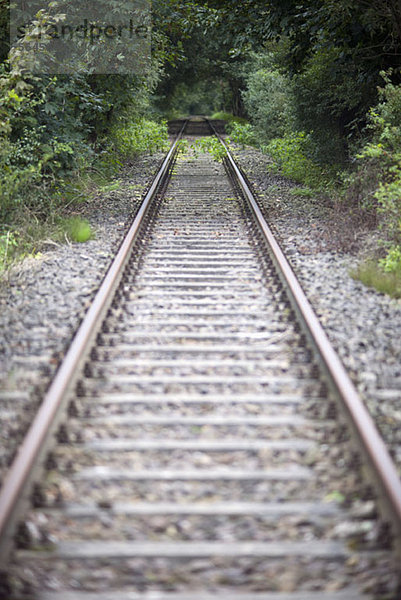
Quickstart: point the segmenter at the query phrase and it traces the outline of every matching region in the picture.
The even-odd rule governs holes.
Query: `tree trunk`
[[[401,0],[390,0],[389,4],[392,17],[394,31],[398,40],[399,45],[401,45]]]
[[[231,80],[229,82],[232,95],[232,111],[233,115],[240,117],[246,117],[246,112],[242,97],[242,91],[241,82],[238,80]]]

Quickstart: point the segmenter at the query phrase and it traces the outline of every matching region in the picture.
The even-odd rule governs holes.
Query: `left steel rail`
[[[56,430],[62,419],[68,405],[69,394],[76,384],[86,359],[104,318],[113,300],[114,294],[119,284],[144,220],[154,199],[158,194],[170,172],[178,150],[178,145],[188,121],[185,121],[163,162],[147,193],[137,214],[111,265],[90,307],[76,333],[69,348],[9,469],[0,492],[0,565],[6,563],[11,550],[18,523],[27,507],[34,485],[39,479],[43,469],[43,463]]]

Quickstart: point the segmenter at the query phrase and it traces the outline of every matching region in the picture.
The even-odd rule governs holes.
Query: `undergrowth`
[[[243,117],[234,116],[233,114],[226,112],[221,111],[213,114],[210,118],[212,120],[223,120],[227,122],[229,124],[235,123],[240,124],[246,124],[247,120]]]
[[[165,150],[168,140],[167,125],[142,119],[131,123],[123,122],[115,124],[110,135],[100,144],[96,154],[92,152],[78,160],[75,168],[63,174],[43,176],[39,168],[33,164],[33,157],[25,149],[23,155],[27,162],[27,174],[6,170],[0,182],[1,203],[0,208],[0,272],[6,269],[16,260],[39,253],[49,243],[84,242],[95,236],[87,222],[74,214],[79,213],[83,203],[100,194],[106,194],[120,184],[116,179],[124,164],[139,154]]]
[[[110,135],[111,144],[116,153],[125,160],[143,153],[152,153],[158,151],[162,151],[168,149],[168,136],[167,123],[164,121],[159,123],[143,118],[136,122],[125,123],[124,121],[115,125],[112,129]]]
[[[334,207],[334,219],[340,216],[339,229],[359,227],[377,230],[379,234],[376,253],[383,256],[380,260],[373,259],[364,264],[353,274],[366,284],[395,297],[399,297],[401,266],[401,85],[392,82],[393,71],[380,73],[385,83],[378,90],[378,104],[371,108],[367,116],[367,127],[360,135],[358,148],[355,141],[353,154],[347,164],[328,160],[329,153],[320,157],[315,133],[297,130],[296,120],[291,117],[291,101],[287,107],[288,116],[278,125],[279,135],[275,131],[273,120],[267,128],[265,121],[267,112],[270,119],[276,106],[266,90],[272,87],[272,77],[266,75],[263,86],[260,80],[251,81],[245,100],[247,107],[251,109],[255,101],[260,110],[253,118],[253,123],[234,123],[229,126],[232,140],[241,146],[253,145],[273,159],[267,169],[281,174],[302,186],[294,189],[293,194],[306,199],[314,197],[319,201],[328,202]],[[276,91],[280,100],[285,90],[281,75],[273,72]],[[262,97],[268,103],[261,108]]]
[[[330,167],[319,165],[308,156],[308,149],[310,145],[310,137],[304,132],[293,132],[285,135],[284,137],[272,139],[267,145],[261,147],[262,151],[270,156],[273,160],[273,164],[272,169],[278,171],[295,182],[304,184],[317,192],[323,192],[328,190],[332,185],[337,176],[337,169],[335,165]]]
[[[247,145],[257,145],[255,136],[254,129],[250,123],[244,123],[232,122],[226,128],[230,138],[233,142],[238,144],[242,146],[243,148]]]
[[[361,263],[351,272],[351,276],[356,280],[360,280],[365,285],[389,296],[397,299],[401,298],[401,267],[399,266],[394,270],[386,272],[378,262],[372,259]]]

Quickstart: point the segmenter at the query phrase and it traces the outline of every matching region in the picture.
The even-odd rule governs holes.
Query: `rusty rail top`
[[[98,332],[102,319],[110,305],[133,246],[152,201],[175,159],[178,144],[186,125],[185,121],[142,203],[141,207],[98,291],[93,302],[80,326],[7,475],[0,493],[0,563],[7,558],[12,544],[12,538],[23,510],[26,506],[35,480],[38,476],[48,444],[66,408],[69,393],[79,377],[83,363],[90,349],[90,344]],[[268,244],[272,257],[289,296],[292,305],[299,318],[303,328],[317,351],[330,386],[336,393],[347,413],[352,427],[375,478],[383,511],[389,518],[397,535],[401,540],[401,482],[394,464],[374,423],[331,344],[263,215],[243,174],[236,164],[225,143],[216,132],[213,125],[208,125],[227,150],[227,164],[250,206],[260,230]]]
[[[20,505],[26,505],[34,482],[34,469],[43,457],[47,444],[58,423],[58,419],[65,407],[67,396],[80,374],[80,368],[89,351],[90,342],[94,339],[102,320],[111,302],[143,220],[155,196],[164,177],[168,172],[177,151],[177,147],[186,125],[185,120],[149,190],[99,289],[72,342],[56,374],[6,476],[0,492],[0,564],[8,557],[11,543],[22,509]]]
[[[348,414],[353,431],[368,462],[373,476],[379,489],[379,500],[384,514],[391,522],[397,537],[398,552],[401,553],[401,481],[396,467],[374,422],[326,334],[320,322],[300,285],[294,272],[274,236],[261,211],[244,175],[237,165],[224,141],[210,124],[211,128],[227,151],[227,161],[235,176],[245,197],[249,203],[263,235],[268,244],[273,260],[289,295],[292,306],[300,319],[304,330],[318,354],[330,387],[335,393]]]

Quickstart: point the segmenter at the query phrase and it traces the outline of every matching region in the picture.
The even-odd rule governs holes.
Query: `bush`
[[[281,72],[280,63],[290,50],[285,40],[271,46],[274,50],[253,55],[244,70],[247,88],[243,95],[244,103],[252,123],[252,128],[234,130],[232,139],[243,144],[254,144],[270,155],[283,175],[313,188],[317,191],[326,191],[328,186],[332,186],[332,181],[337,175],[338,167],[332,159],[339,156],[337,150],[328,152],[323,160],[313,127],[326,130],[326,123],[308,122],[308,128],[302,128],[298,125],[306,120],[300,118],[300,110],[297,104],[308,103],[310,113],[315,110],[314,103],[305,91],[301,92],[302,85],[309,86],[308,78],[324,73],[328,67],[323,59],[315,61],[303,75],[290,76]],[[330,129],[326,141],[329,148],[333,148],[333,133]],[[318,90],[314,89],[317,98]],[[323,111],[327,112],[326,104]],[[319,62],[323,62],[324,67]]]
[[[19,144],[14,144],[7,139],[3,139],[0,149],[0,228],[10,223],[15,212],[18,208],[27,198],[27,192],[32,191],[32,187],[41,179],[40,169],[38,164],[27,164],[17,167],[14,159],[21,149]]]
[[[386,85],[379,89],[379,104],[370,110],[368,130],[372,135],[370,140],[356,156],[357,167],[355,172],[348,180],[349,185],[347,197],[349,202],[356,201],[361,205],[364,210],[374,214],[378,220],[382,236],[382,244],[389,249],[388,264],[392,264],[401,244],[401,85],[394,85],[390,80],[389,74],[382,73]]]
[[[323,43],[321,48],[317,50],[304,61],[303,68],[295,74],[292,80],[292,91],[294,98],[294,107],[295,125],[298,129],[307,131],[311,134],[310,146],[314,153],[311,157],[315,162],[325,165],[336,163],[344,166],[349,161],[349,154],[348,145],[352,135],[357,132],[351,128],[361,123],[372,97],[372,81],[365,77],[353,62],[345,59],[342,48],[337,46],[325,47]]]
[[[243,94],[243,98],[246,109],[254,126],[254,135],[259,144],[265,144],[272,139],[283,136],[292,129],[294,119],[292,93],[289,78],[281,73],[275,65],[272,53],[254,55],[253,59],[247,66],[248,75],[246,77],[247,89]]]
[[[297,132],[288,134],[281,138],[273,139],[267,146],[263,147],[264,152],[268,153],[273,159],[283,175],[291,179],[296,182],[303,183],[313,188],[319,189],[327,184],[327,182],[334,174],[317,165],[307,156],[307,152],[309,141],[309,136],[303,132]]]
[[[225,157],[227,153],[225,148],[217,138],[213,136],[208,136],[203,138],[197,139],[191,147],[197,154],[198,148],[201,152],[208,153],[213,157],[216,162],[222,162]]]
[[[122,122],[118,123],[112,128],[110,136],[112,144],[120,157],[124,159],[128,159],[142,153],[151,153],[160,150],[165,150],[168,145],[168,135],[167,124],[165,121],[158,123],[143,118],[135,122]]]
[[[62,228],[65,232],[69,239],[74,242],[83,243],[94,237],[91,227],[88,221],[80,218],[81,217],[72,217],[65,219],[62,224]]]
[[[256,144],[256,139],[254,127],[248,123],[243,124],[233,121],[227,126],[227,131],[229,134],[232,141],[239,144],[243,146]]]
[[[386,273],[394,273],[398,271],[401,273],[401,246],[394,246],[388,253],[386,257],[378,262],[380,266]]]

